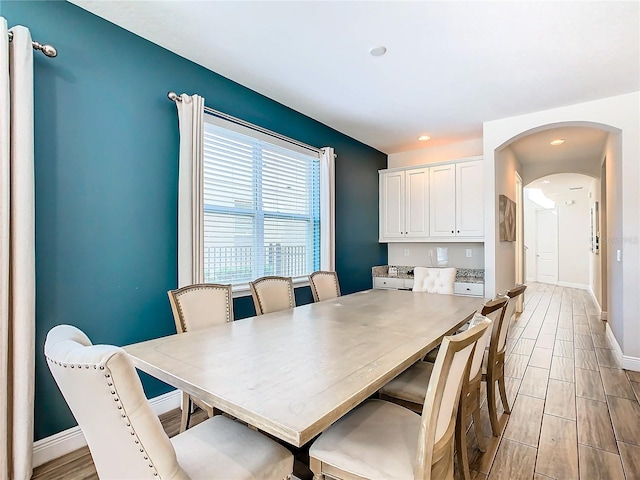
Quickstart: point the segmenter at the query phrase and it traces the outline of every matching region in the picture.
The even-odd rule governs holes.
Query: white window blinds
[[[205,282],[243,284],[261,276],[274,275],[297,277],[305,276],[320,268],[320,199],[319,158],[316,154],[275,139],[267,142],[258,132],[242,133],[243,127],[233,125],[228,129],[219,125],[222,121],[210,115],[205,115],[204,134],[204,174],[203,183],[204,219],[203,266]]]

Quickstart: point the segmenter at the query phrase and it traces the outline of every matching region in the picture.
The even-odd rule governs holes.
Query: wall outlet
[[[472,249],[466,249],[466,256],[467,258],[471,258],[472,256]]]
[[[410,254],[410,249],[404,249],[404,256],[409,256]]]

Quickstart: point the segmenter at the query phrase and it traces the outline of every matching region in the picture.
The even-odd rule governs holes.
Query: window
[[[243,284],[265,275],[303,277],[320,268],[321,235],[320,214],[320,161],[317,153],[206,114],[204,126],[203,185],[203,274],[205,282]]]

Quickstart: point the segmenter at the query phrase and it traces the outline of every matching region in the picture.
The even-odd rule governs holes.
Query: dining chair
[[[257,279],[249,283],[257,316],[295,307],[295,300],[293,284],[291,277],[271,276],[266,276]]]
[[[233,305],[232,286],[220,284],[195,284],[168,291],[168,295],[176,327],[177,334],[222,324],[233,321]],[[191,419],[194,404],[201,408],[210,418],[216,413],[215,408],[203,400],[182,392],[182,412],[179,432],[184,432],[189,426]]]
[[[422,292],[444,294],[449,294],[453,295],[455,279],[457,270],[453,267],[445,268],[414,267],[414,281],[413,292]]]
[[[321,301],[338,297],[341,295],[338,280],[337,273],[334,271],[316,271],[309,275],[309,280],[313,297],[315,302]]]
[[[481,319],[478,324],[459,335],[445,337],[436,362],[433,367],[422,410],[420,415],[395,403],[377,399],[368,400],[337,421],[315,440],[309,449],[310,465],[315,480],[323,479],[325,475],[339,479],[367,478],[372,479],[390,478],[415,479],[453,479],[454,459],[454,431],[463,378],[468,377],[470,365],[476,343],[484,334],[491,322],[487,319]]]
[[[478,341],[472,360],[467,379],[463,382],[456,426],[456,449],[459,467],[465,480],[470,480],[469,462],[467,454],[466,433],[465,428],[468,417],[472,417],[475,432],[479,448],[483,453],[486,449],[480,416],[480,390],[483,360],[491,329],[487,328],[484,334]],[[406,407],[418,413],[422,410],[434,364],[429,362],[417,362],[382,388],[379,393],[381,399],[394,402]],[[487,318],[493,323],[505,312],[505,308],[508,302],[508,297],[504,296],[487,302],[473,317],[469,323],[468,328],[473,327]]]
[[[490,420],[493,436],[500,437],[500,429],[497,414],[495,384],[498,383],[498,387],[504,411],[507,415],[511,413],[506,392],[506,387],[504,375],[504,369],[506,345],[506,341],[510,324],[515,310],[517,297],[523,293],[526,289],[526,285],[516,285],[515,287],[507,291],[506,295],[509,299],[504,315],[500,318],[496,319],[493,326],[488,351],[485,355],[482,380],[486,382],[487,400]]]
[[[177,480],[290,478],[293,468],[293,456],[288,450],[266,436],[222,415],[208,419],[194,427],[169,439],[143,392],[142,385],[128,354],[121,348],[109,345],[94,345],[82,331],[70,325],[60,325],[51,329],[47,335],[44,348],[48,366],[85,437],[99,477],[103,479],[136,479],[153,478]]]

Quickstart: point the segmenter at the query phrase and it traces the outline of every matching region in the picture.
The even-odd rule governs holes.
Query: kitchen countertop
[[[398,271],[397,275],[390,276],[388,272],[389,265],[385,265],[379,266],[372,267],[372,277],[389,277],[396,278],[413,279],[413,272],[414,266],[395,266]],[[484,269],[474,269],[458,268],[456,274],[455,282],[468,283],[475,283],[484,284]]]

